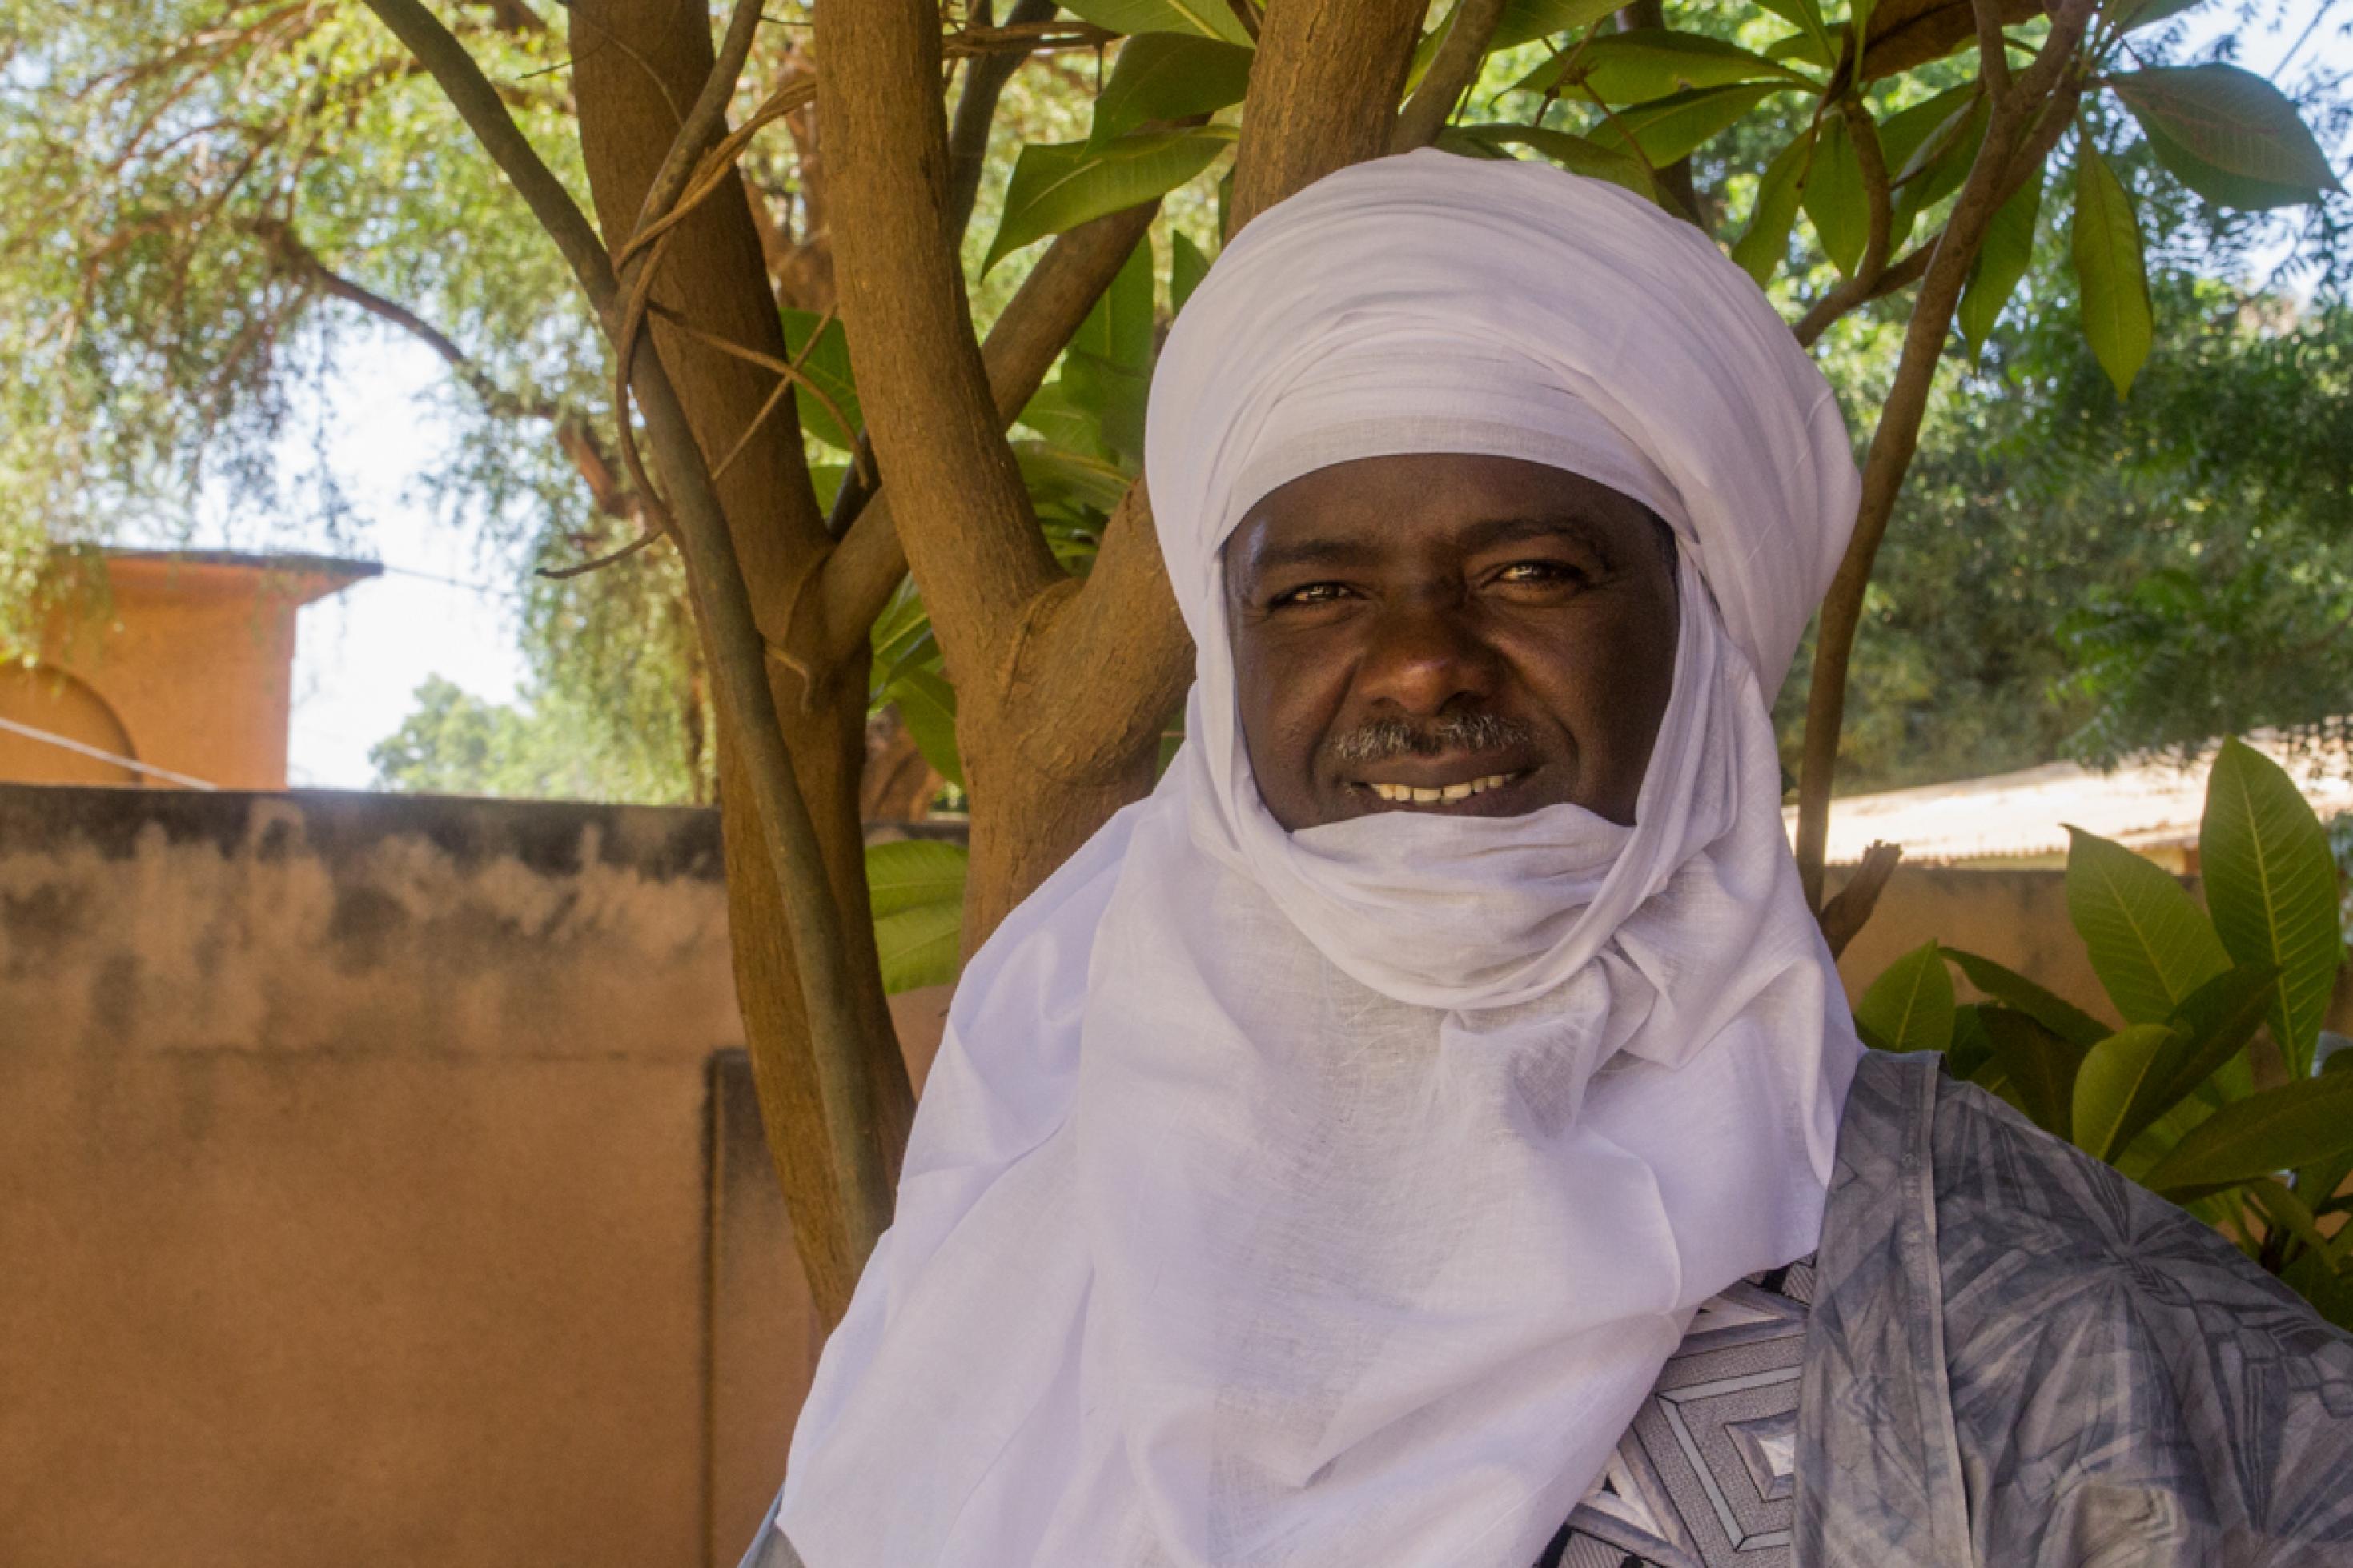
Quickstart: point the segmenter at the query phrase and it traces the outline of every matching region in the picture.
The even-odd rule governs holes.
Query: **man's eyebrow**
[[[1499,516],[1470,524],[1464,531],[1463,542],[1473,551],[1549,539],[1565,540],[1606,552],[1607,534],[1589,519],[1572,513],[1527,513]]]
[[[1271,542],[1247,553],[1243,563],[1246,575],[1254,577],[1273,571],[1303,566],[1345,566],[1363,563],[1378,554],[1378,547],[1369,541],[1327,536],[1312,536]]]

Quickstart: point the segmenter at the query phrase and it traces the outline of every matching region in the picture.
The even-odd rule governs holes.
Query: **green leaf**
[[[1032,495],[1068,500],[1105,514],[1115,509],[1132,482],[1132,476],[1113,464],[1045,443],[1023,441],[1014,443],[1015,456]]]
[[[2044,1027],[2082,1048],[2088,1048],[2111,1032],[2104,1023],[2022,975],[1992,960],[1947,946],[1942,950],[1974,986],[1997,1001],[2030,1016]]]
[[[2127,192],[2086,137],[2080,142],[2072,256],[2080,285],[2082,318],[2086,338],[2120,396],[2126,396],[2152,347],[2153,322],[2139,230]]]
[[[871,911],[877,918],[924,904],[944,902],[961,905],[968,866],[967,849],[953,843],[916,838],[867,846],[864,856]]]
[[[1236,133],[1229,128],[1212,126],[1179,132],[1129,134],[1093,147],[1087,143],[1032,144],[1022,148],[1008,186],[1000,226],[983,264],[984,274],[1009,253],[1047,236],[1160,197],[1205,172],[1231,143]]]
[[[1216,38],[1166,33],[1151,33],[1130,39],[1121,47],[1109,77],[1095,102],[1090,145],[1099,146],[1151,121],[1172,121],[1211,112],[1244,100],[1254,50]]]
[[[1595,140],[1620,148],[1638,147],[1652,169],[1680,161],[1739,121],[1766,98],[1788,89],[1789,83],[1754,83],[1694,90],[1618,111],[1613,120],[1593,129]]]
[[[1075,395],[1072,387],[1059,377],[1041,387],[1018,416],[1018,423],[1044,437],[1053,447],[1089,458],[1107,458],[1110,450],[1103,440],[1100,409],[1082,403]]]
[[[2035,1123],[2062,1139],[2071,1140],[2075,1079],[2086,1054],[2084,1049],[2059,1037],[2022,1012],[2004,1006],[1986,1006],[1979,1009],[1979,1018],[1992,1045],[1992,1059],[2003,1075],[2012,1100]]]
[[[2184,1038],[2165,1025],[2134,1025],[2095,1044],[2084,1058],[2074,1082],[2072,1097],[2072,1130],[2076,1144],[2095,1158],[2111,1162],[2156,1115],[2147,1111],[2171,1072]]]
[[[875,920],[874,933],[884,990],[892,994],[926,986],[953,983],[956,977],[961,933],[961,906],[951,902],[919,905]]]
[[[1588,26],[1619,8],[1619,0],[1509,0],[1490,39],[1489,53]]]
[[[1948,121],[1939,125],[1905,163],[1894,192],[1891,216],[1891,253],[1908,239],[1919,216],[1958,189],[1976,160],[1990,120],[1989,109],[1981,99],[1964,104]]]
[[[2327,1074],[2258,1092],[2223,1108],[2186,1134],[2176,1147],[2142,1176],[2144,1184],[2168,1195],[2209,1193],[2335,1156],[2353,1147],[2353,1075]]]
[[[2119,1013],[2130,1023],[2165,1022],[2183,999],[2232,964],[2211,923],[2175,879],[2152,863],[2108,840],[2073,826],[2065,884],[2070,917],[2084,942],[2094,968]]]
[[[1976,1081],[1978,1075],[1992,1062],[1993,1043],[1982,1020],[1980,1005],[1971,1004],[1955,1007],[1952,1039],[1946,1054],[1946,1071],[1958,1081]]]
[[[1811,152],[1812,134],[1802,132],[1776,155],[1761,176],[1749,224],[1732,251],[1732,258],[1763,287],[1786,259],[1789,235],[1799,205],[1801,184]]]
[[[2043,183],[2039,168],[1993,216],[1972,268],[1957,314],[1960,329],[1973,347],[1980,351],[2031,263]]]
[[[1842,117],[1824,120],[1810,170],[1803,184],[1802,203],[1825,252],[1842,275],[1852,276],[1868,244],[1870,219],[1869,201],[1854,142]]]
[[[1103,443],[1113,456],[1132,466],[1141,464],[1150,375],[1148,368],[1131,368],[1075,349],[1065,357],[1060,381],[1075,402],[1097,414]]]
[[[1179,313],[1210,268],[1209,258],[1181,230],[1171,228],[1171,314]]]
[[[1070,349],[1124,369],[1148,372],[1151,364],[1155,327],[1154,274],[1155,259],[1149,234],[1140,240],[1071,338]]]
[[[1979,100],[1978,84],[1971,80],[1891,114],[1878,127],[1883,160],[1891,174],[1891,183],[1899,184],[1915,177],[1957,134]]]
[[[823,318],[812,312],[787,309],[779,313],[788,357],[797,361],[804,374],[822,388],[849,423],[846,429],[807,388],[797,384],[793,393],[802,429],[828,446],[844,452],[855,450],[856,430],[862,420],[844,329],[838,318],[828,324],[814,347],[803,354],[810,335]]]
[[[2111,21],[2122,31],[2136,30],[2169,18],[2201,3],[2201,0],[2115,0],[2103,7]]]
[[[913,668],[899,676],[889,687],[889,697],[930,767],[961,788],[965,782],[955,734],[955,704],[953,688],[937,670]]]
[[[1808,46],[1810,52],[1805,58],[1826,69],[1833,68],[1839,52],[1827,26],[1818,0],[1757,0],[1760,7],[1800,28],[1799,38]]]
[[[2268,1014],[2271,1031],[2295,1077],[2306,1074],[2345,952],[2338,921],[2337,868],[2325,829],[2285,772],[2266,756],[2233,738],[2224,742],[2211,770],[2200,842],[2200,871],[2211,919],[2224,948],[2241,963],[2274,967]]]
[[[2263,1019],[2275,972],[2270,965],[2240,965],[2214,977],[2188,996],[2167,1020],[2184,1042],[2169,1066],[2170,1078],[2158,1090],[2162,1101],[2151,1116],[2162,1115],[2188,1097],[2202,1095],[2218,1106],[2252,1091],[2252,1073],[2241,1056]]]
[[[1853,1010],[1858,1026],[1868,1033],[1878,1048],[1899,1052],[1947,1050],[1952,1041],[1955,1008],[1952,983],[1937,944],[1932,941],[1895,960],[1867,990]]]
[[[1548,91],[1557,86],[1565,94],[1579,83],[1610,104],[1643,102],[1689,89],[1773,79],[1801,81],[1808,79],[1792,68],[1725,41],[1701,35],[1660,28],[1641,28],[1599,37],[1547,72],[1541,68],[1518,85]]]
[[[2317,1253],[2333,1272],[2337,1260],[2332,1241],[2320,1234],[2316,1217],[2296,1194],[2276,1179],[2265,1177],[2250,1184],[2248,1194],[2263,1215],[2268,1228],[2287,1230],[2310,1251]]]
[[[1062,0],[1064,8],[1083,20],[1124,35],[1170,33],[1220,39],[1229,44],[1250,47],[1250,37],[1226,0]]]
[[[2132,110],[2165,166],[2192,190],[2221,205],[2267,207],[2316,200],[2328,191],[2343,188],[2327,157],[2288,99],[2267,80],[2236,66],[2218,63],[2187,68],[2160,68],[2113,76],[2107,82]]]
[[[1481,145],[1500,150],[1512,145],[1525,146],[1572,172],[1609,181],[1656,203],[1659,196],[1651,174],[1638,158],[1618,147],[1609,147],[1563,131],[1501,122],[1452,128],[1460,136]]]

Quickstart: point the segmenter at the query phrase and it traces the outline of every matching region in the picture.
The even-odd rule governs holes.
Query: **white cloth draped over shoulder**
[[[1847,434],[1825,383],[1755,286],[1699,233],[1620,189],[1544,167],[1419,153],[1346,169],[1262,215],[1219,259],[1173,328],[1153,384],[1146,446],[1155,518],[1176,593],[1199,650],[1185,744],[1154,795],[1120,814],[1008,919],[966,968],[916,1121],[896,1214],[823,1357],[796,1433],[778,1521],[810,1568],[1204,1568],[1210,1564],[1525,1568],[1593,1481],[1698,1304],[1738,1278],[1813,1248],[1856,1037],[1784,842],[1768,703],[1850,532],[1858,489]],[[1247,508],[1286,479],[1347,458],[1410,451],[1527,457],[1602,480],[1650,504],[1677,536],[1683,611],[1673,690],[1630,829],[1567,804],[1505,819],[1384,813],[1288,835],[1263,809],[1239,740],[1219,551]]]

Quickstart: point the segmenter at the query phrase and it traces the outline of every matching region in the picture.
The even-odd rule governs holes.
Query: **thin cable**
[[[219,786],[208,782],[121,756],[47,731],[0,717],[0,729],[90,758],[119,765],[140,774],[153,776],[185,787],[206,791],[216,791]]]

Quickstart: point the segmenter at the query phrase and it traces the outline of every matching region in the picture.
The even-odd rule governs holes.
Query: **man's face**
[[[1570,802],[1628,825],[1672,687],[1678,610],[1673,566],[1659,524],[1644,506],[1603,484],[1529,460],[1475,455],[1396,455],[1337,463],[1282,486],[1252,507],[1223,549],[1241,727],[1250,764],[1268,811],[1289,831],[1388,810],[1501,816]]]

